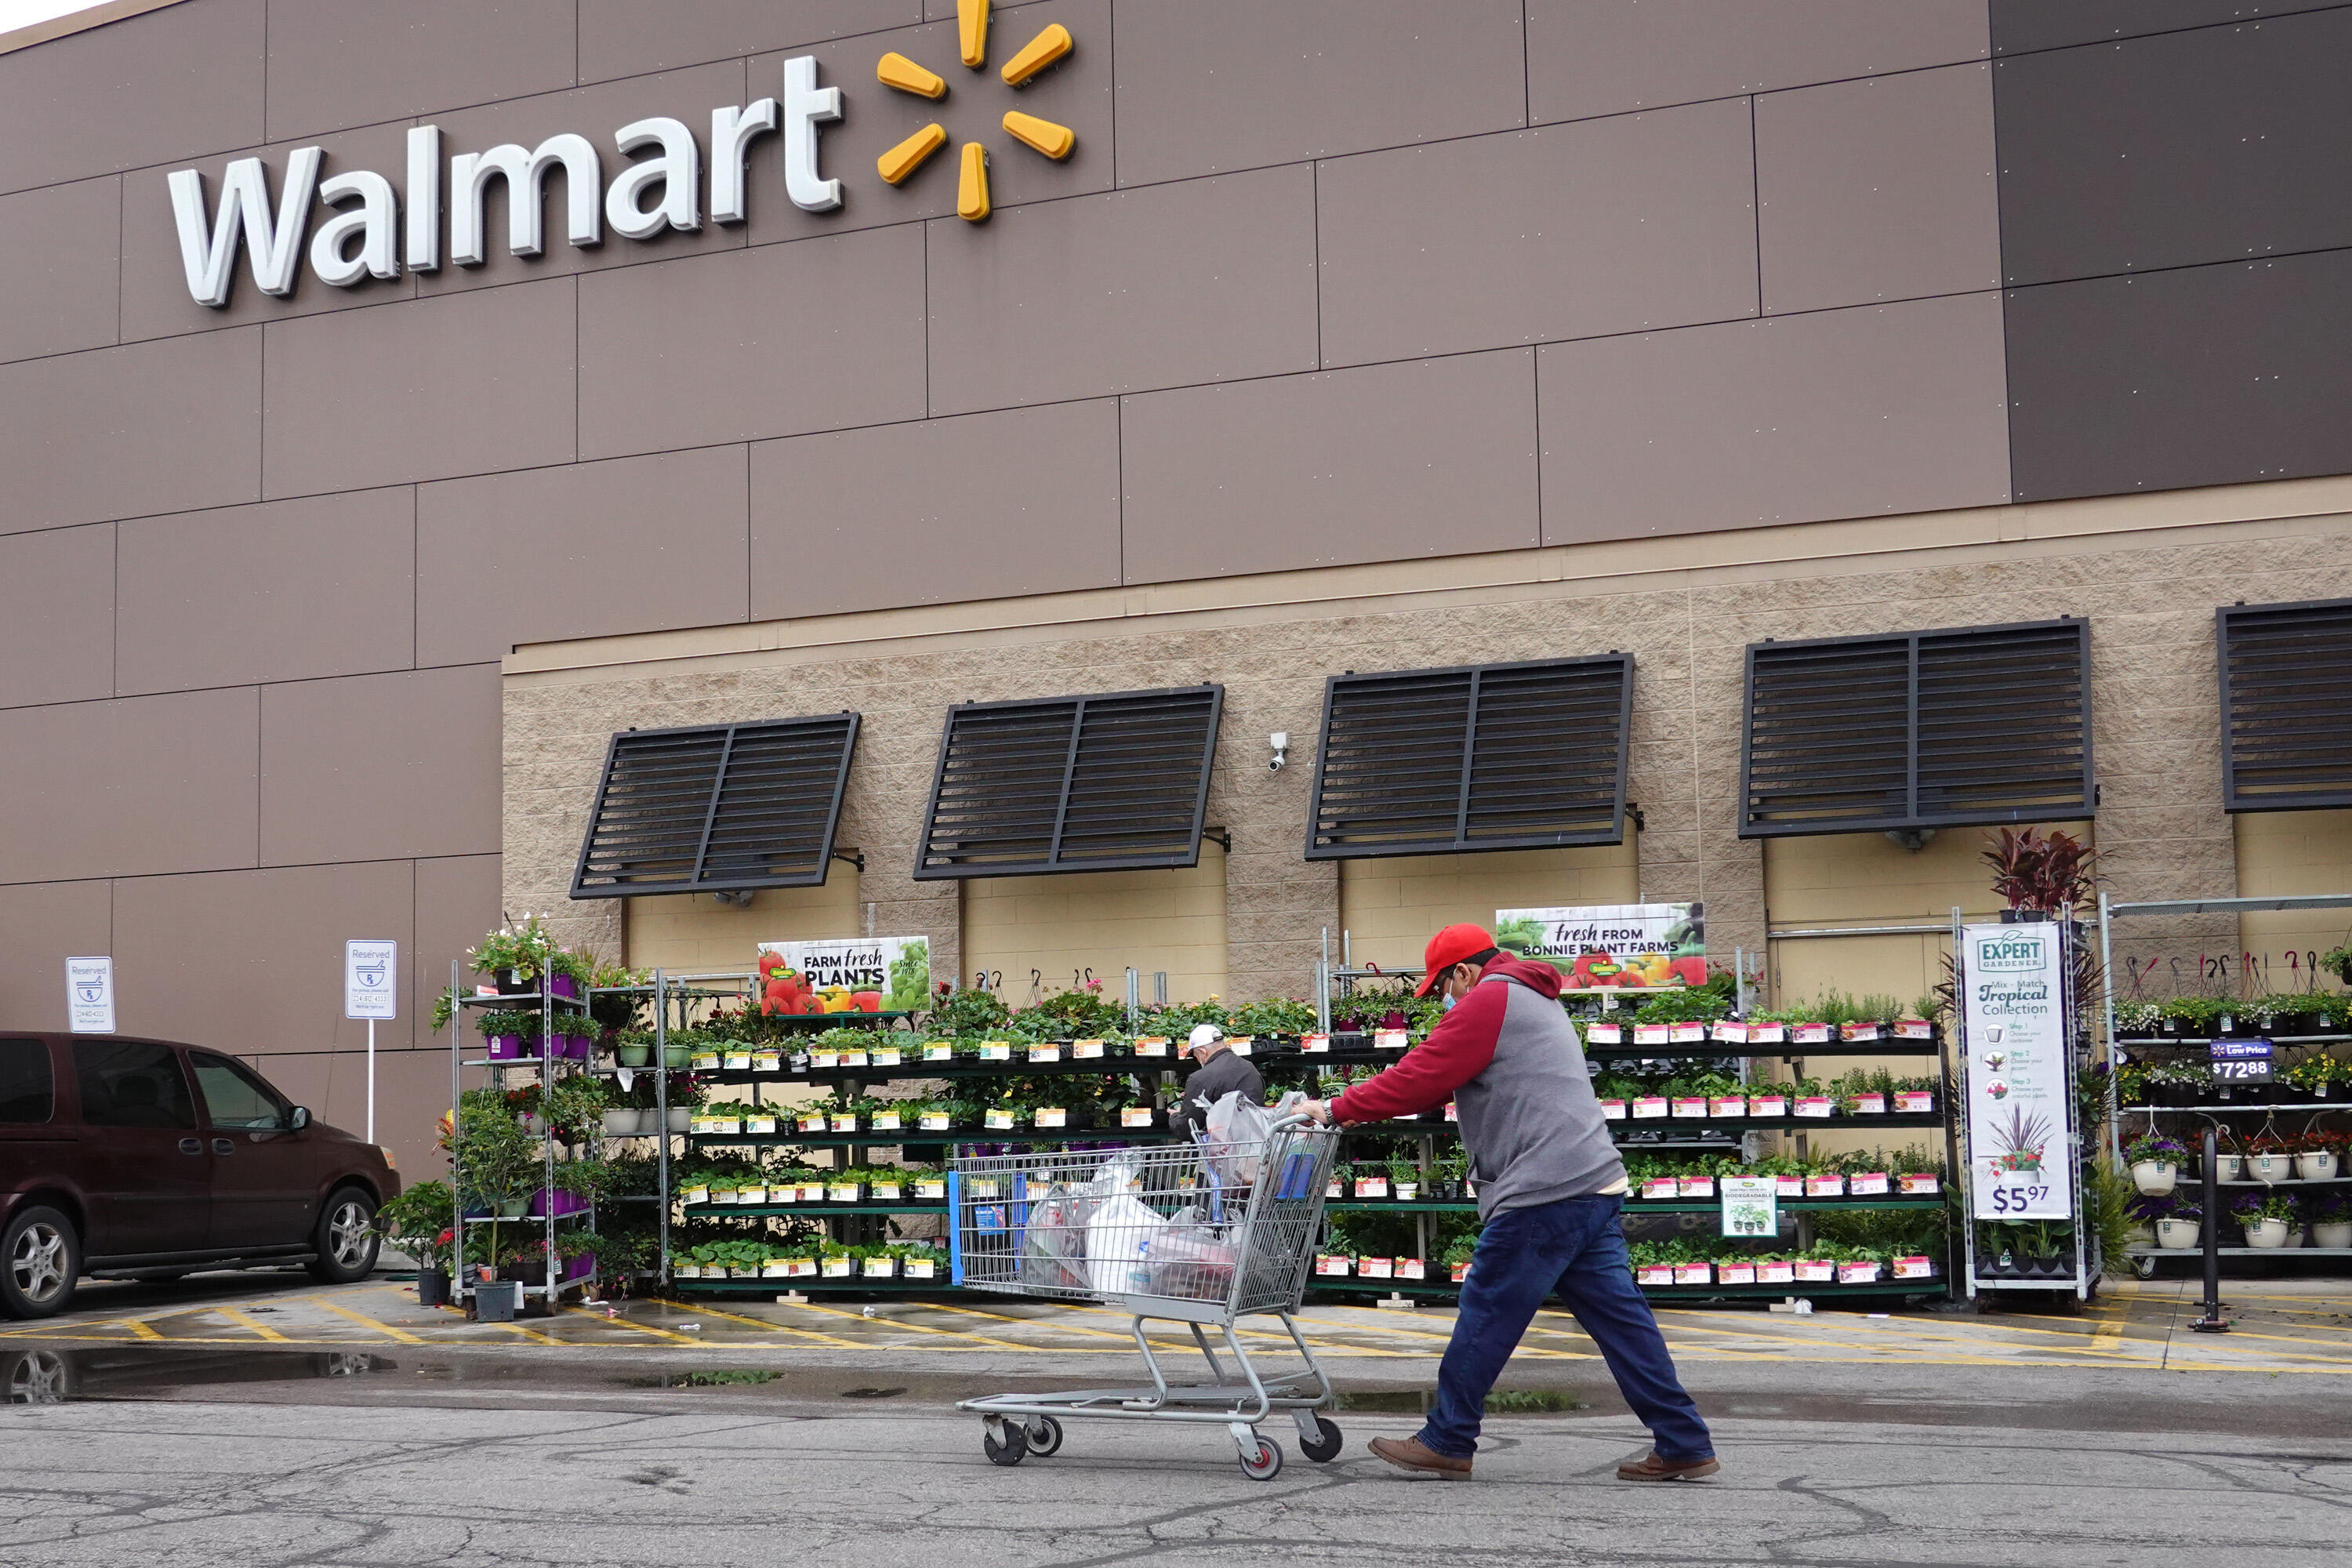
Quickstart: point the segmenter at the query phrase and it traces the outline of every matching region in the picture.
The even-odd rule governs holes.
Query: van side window
[[[180,1129],[194,1129],[196,1123],[192,1098],[174,1052],[169,1047],[134,1042],[76,1040],[73,1048],[84,1121],[89,1125]]]
[[[47,1122],[52,1117],[54,1091],[50,1058],[47,1042],[30,1039],[0,1039],[0,1123],[28,1124]]]
[[[189,1058],[212,1127],[268,1131],[285,1129],[289,1120],[289,1106],[261,1079],[236,1061],[211,1053],[192,1051]]]

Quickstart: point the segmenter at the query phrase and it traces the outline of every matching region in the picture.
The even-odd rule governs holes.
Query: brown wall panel
[[[2113,40],[2193,27],[2245,23],[2342,5],[2341,0],[1989,0],[1993,53],[2002,55]]]
[[[1308,168],[1291,167],[1034,205],[1003,213],[982,228],[951,219],[929,225],[930,405],[934,413],[954,413],[1315,368],[1314,195]]]
[[[1761,278],[1765,312],[1811,310],[1990,289],[1999,285],[2000,237],[1990,65],[1974,63],[1764,95],[1755,100]]]
[[[782,139],[766,137],[753,148],[751,234],[754,245],[953,214],[957,203],[959,148],[973,141],[990,148],[990,196],[995,209],[1109,189],[1115,182],[1111,0],[1042,0],[1015,11],[998,7],[990,28],[990,66],[975,73],[961,65],[957,27],[952,20],[855,37],[803,50],[819,61],[820,80],[844,87],[844,118],[823,132],[823,171],[844,184],[843,207],[826,214],[803,213],[782,196]],[[1006,86],[995,70],[1037,31],[1055,22],[1068,27],[1076,47],[1063,62],[1018,90]],[[876,169],[878,156],[934,121],[941,126],[950,142],[898,188],[882,183]],[[1013,109],[1068,127],[1077,138],[1074,151],[1061,162],[1048,160],[1003,133],[1001,118]],[[946,98],[930,101],[877,85],[877,61],[894,50],[939,72],[950,84]],[[770,54],[749,62],[754,93],[780,94],[784,54]]]
[[[266,295],[254,284],[251,248],[241,244],[227,305],[216,308],[200,304],[190,294],[168,185],[169,167],[153,167],[127,174],[122,179],[121,316],[125,342],[278,320],[410,299],[415,292],[415,275],[364,281],[346,289],[331,288],[318,279],[306,260],[298,272],[293,294],[281,298]],[[404,123],[364,129],[301,143],[323,148],[320,181],[353,169],[373,170],[393,182],[396,194],[405,189]],[[217,213],[224,171],[231,161],[250,155],[262,158],[273,200],[281,193],[289,157],[297,142],[210,154],[187,165],[202,174],[207,213]],[[315,234],[330,209],[314,205],[308,234]]]
[[[363,1051],[367,1025],[343,1018],[343,943],[352,937],[404,939],[413,929],[412,865],[397,860],[367,864],[253,870],[212,875],[131,878],[115,884],[114,932],[119,1026],[125,1033],[165,1034],[244,1056],[332,1049]],[[377,1024],[379,1047],[408,1043],[411,1019]]]
[[[68,957],[104,955],[110,952],[110,882],[100,880],[0,887],[0,1028],[64,1030],[68,1026],[65,988],[65,961]]]
[[[112,626],[119,656],[118,689],[125,694],[353,674],[406,668],[415,661],[415,494],[405,487],[142,520],[120,524],[119,611]]]
[[[920,0],[696,0],[692,5],[648,6],[640,0],[579,0],[579,52],[582,80],[589,81],[805,44],[914,23],[923,19]]]
[[[0,707],[83,700],[113,694],[116,544],[114,527],[100,525],[0,537]]]
[[[759,443],[751,449],[752,619],[756,620],[1114,585],[1120,574],[1118,412],[1111,400],[1097,400]]]
[[[1120,184],[1129,185],[1496,131],[1523,125],[1526,87],[1519,0],[1459,0],[1435,6],[1415,0],[1124,0],[1118,8]]]
[[[2009,497],[2000,297],[1988,293],[1549,346],[1540,352],[1546,543],[1624,538],[2003,502]]]
[[[412,1001],[403,1005],[415,1018],[417,1042],[446,1046],[448,1035],[432,1033],[430,1020],[435,999],[448,984],[448,969],[500,921],[499,855],[417,859],[415,863],[415,942],[402,952]]]
[[[622,269],[581,279],[580,442],[583,458],[798,434],[921,416],[923,410],[923,236],[909,226]]]
[[[1582,124],[1549,127],[1332,161],[1318,169],[1323,360],[1327,365],[1392,359],[1750,316],[1758,310],[1751,126],[1748,102],[1737,100]]]
[[[542,255],[517,258],[508,247],[512,195],[502,179],[487,187],[482,204],[486,261],[479,267],[449,266],[417,278],[417,293],[429,296],[556,275],[628,266],[707,251],[741,248],[747,226],[722,226],[708,221],[710,110],[746,101],[743,61],[728,61],[487,105],[435,117],[443,133],[443,159],[509,142],[534,149],[549,136],[569,132],[584,136],[598,152],[602,179],[608,186],[623,169],[650,153],[625,156],[616,149],[614,132],[621,127],[654,115],[677,119],[691,131],[701,152],[696,204],[705,221],[697,232],[665,230],[655,238],[632,241],[605,228],[602,246],[578,247],[566,237],[564,174],[550,174],[541,200]],[[448,223],[457,209],[454,187],[444,185],[443,256],[448,256]],[[753,188],[754,211],[761,196],[777,197],[780,194]]]
[[[257,500],[262,416],[260,332],[247,328],[0,365],[0,472],[9,478],[9,505],[0,511],[0,533]]]
[[[1533,546],[1539,542],[1535,389],[1531,350],[1510,351],[1169,392],[1126,398],[1122,413],[1127,581],[1149,582]]]
[[[418,492],[418,662],[429,666],[499,658],[512,644],[740,620],[745,615],[747,544],[746,458],[741,447],[726,447],[423,486]]]
[[[0,816],[0,883],[141,875],[252,866],[256,852],[257,695],[248,689],[0,710],[0,798],[10,805]]]
[[[500,717],[498,667],[486,664],[266,686],[261,689],[260,858],[265,866],[492,852],[499,847]]]
[[[2012,289],[2006,298],[2017,499],[2035,500],[2352,471],[2352,431],[2342,413],[2352,402],[2352,250]]]
[[[26,191],[0,198],[0,299],[8,302],[0,315],[0,362],[85,349],[116,342],[120,313],[120,238],[122,195],[121,181],[111,177]]]
[[[575,0],[269,0],[268,138],[306,135],[571,86],[575,82]]]
[[[15,190],[184,158],[261,141],[265,0],[198,0],[0,56],[0,190]]]
[[[2004,281],[2018,285],[2352,246],[2352,207],[2317,195],[2333,188],[2352,159],[2352,104],[2342,89],[2352,57],[2352,7],[2005,59],[1994,68],[2003,168],[2000,183]]]
[[[271,324],[265,329],[268,430],[265,492],[273,499],[572,461],[576,432],[574,345],[577,328],[574,279],[555,279]]]
[[[1631,5],[1602,0],[1526,0],[1529,87],[1535,122],[1573,119],[1986,58],[1989,34],[1983,0],[1645,0]]]

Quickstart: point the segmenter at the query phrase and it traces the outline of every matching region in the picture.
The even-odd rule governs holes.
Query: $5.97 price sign
[[[2047,1184],[2029,1184],[2021,1183],[1988,1185],[1983,1194],[1990,1198],[1991,1212],[1996,1215],[2025,1214],[2048,1204],[2052,1190]]]

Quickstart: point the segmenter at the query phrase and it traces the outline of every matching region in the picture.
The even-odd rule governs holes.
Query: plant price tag
[[[1403,1050],[1408,1043],[1408,1031],[1382,1029],[1373,1032],[1372,1044],[1375,1049],[1394,1050]]]
[[[1664,1097],[1646,1096],[1636,1098],[1632,1103],[1632,1119],[1667,1119],[1669,1108],[1667,1100]]]
[[[1301,1036],[1301,1051],[1307,1054],[1327,1054],[1330,1048],[1330,1040],[1328,1034],[1314,1033]]]
[[[876,1050],[870,1053],[870,1061],[872,1066],[877,1068],[900,1066],[902,1061],[902,1053],[896,1048],[885,1050]]]
[[[1128,1107],[1121,1110],[1121,1127],[1132,1129],[1150,1129],[1154,1124],[1154,1110],[1148,1107]]]
[[[1106,1053],[1106,1043],[1101,1039],[1081,1039],[1073,1041],[1071,1047],[1072,1059],[1076,1060],[1102,1059]]]
[[[1778,1234],[1778,1184],[1775,1178],[1726,1175],[1719,1180],[1720,1227],[1723,1236],[1769,1238]]]
[[[949,1042],[929,1042],[923,1047],[923,1061],[928,1062],[951,1062],[954,1055],[953,1045]]]
[[[1644,1178],[1642,1187],[1641,1195],[1643,1201],[1664,1201],[1676,1199],[1679,1194],[1678,1181],[1673,1177]]]
[[[1795,1100],[1794,1115],[1799,1118],[1828,1119],[1833,1114],[1834,1103],[1829,1097],[1801,1096]]]
[[[1857,1173],[1849,1177],[1847,1190],[1849,1196],[1887,1195],[1889,1192],[1889,1178],[1885,1173]]]
[[[1895,1110],[1900,1114],[1932,1114],[1934,1108],[1934,1094],[1930,1091],[1897,1091],[1895,1095]]]
[[[979,1052],[980,1060],[988,1061],[1010,1061],[1012,1058],[1012,1047],[1009,1042],[996,1041],[982,1042]]]
[[[1031,1065],[1058,1063],[1062,1060],[1061,1047],[1057,1044],[1032,1045],[1028,1049],[1027,1058]]]

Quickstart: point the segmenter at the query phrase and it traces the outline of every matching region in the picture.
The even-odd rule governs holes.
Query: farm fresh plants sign
[[[921,937],[877,937],[760,943],[763,986],[777,986],[780,974],[798,977],[787,988],[812,994],[846,994],[856,1000],[856,1010],[912,1011],[925,1006],[929,984],[928,940]]]
[[[1961,979],[1967,1058],[1967,1121],[1973,1215],[1996,1221],[2073,1218],[2071,1097],[2068,1090],[2063,955],[2058,925],[2042,923],[1963,926]]]

